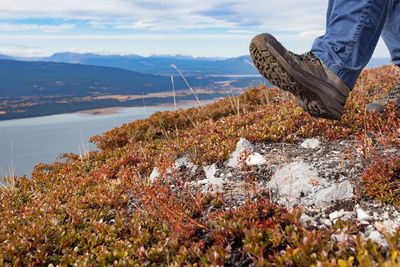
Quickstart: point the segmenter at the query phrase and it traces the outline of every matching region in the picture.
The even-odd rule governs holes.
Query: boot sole
[[[303,73],[299,70],[294,69],[281,55],[275,48],[284,50],[280,43],[272,36],[268,34],[262,34],[253,38],[250,44],[250,51],[254,64],[262,75],[271,83],[286,91],[288,91],[296,97],[298,105],[305,111],[309,113],[313,116],[336,120],[339,120],[344,110],[344,105],[349,92],[340,92],[330,84],[315,78],[309,73]],[[324,88],[323,92],[320,88]]]

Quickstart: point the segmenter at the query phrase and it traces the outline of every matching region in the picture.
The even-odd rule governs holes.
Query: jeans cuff
[[[328,56],[324,56],[323,54],[319,54],[318,52],[315,52],[315,55],[321,60],[324,65],[341,79],[352,91],[357,80],[358,74],[356,71],[348,70],[339,65],[335,64],[330,61]]]

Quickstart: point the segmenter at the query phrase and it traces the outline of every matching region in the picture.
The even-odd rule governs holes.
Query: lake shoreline
[[[97,116],[108,115],[115,114],[126,108],[131,108],[129,107],[124,107],[116,106],[114,107],[101,108],[95,109],[91,109],[74,112],[72,113],[84,114],[88,115]],[[178,110],[183,106],[194,106],[198,105],[198,102],[194,100],[184,100],[180,101],[177,101],[176,105],[176,109]],[[163,103],[165,104],[160,104],[145,106],[142,108],[152,107],[150,108],[155,108],[159,107],[164,108],[174,108],[175,106],[174,104],[170,103]],[[201,100],[200,101],[201,105],[205,105],[219,100],[221,98],[213,98],[215,99]]]
[[[64,114],[71,114],[94,115],[109,115],[117,113],[122,109],[127,108],[132,108],[163,107],[174,108],[175,106],[173,97],[158,97],[156,98],[149,98],[144,101],[142,99],[138,99],[127,101],[119,101],[115,99],[104,99],[75,103],[68,103],[56,104],[51,107],[52,108],[36,106],[30,107],[32,109],[25,112],[9,114],[9,113],[0,115],[0,121],[4,121],[48,116]],[[201,103],[209,103],[227,96],[226,94],[220,93],[213,94],[199,94],[198,97]],[[176,103],[177,109],[182,105],[195,104],[196,106],[197,102],[192,94],[187,96],[176,98]]]

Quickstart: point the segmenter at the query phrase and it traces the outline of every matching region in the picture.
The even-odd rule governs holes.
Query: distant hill
[[[39,61],[69,63],[76,63],[99,66],[104,66],[120,68],[143,73],[158,75],[169,75],[171,72],[171,64],[175,65],[186,75],[200,75],[204,76],[211,75],[253,75],[259,73],[252,64],[251,56],[245,56],[227,59],[205,58],[194,58],[190,56],[157,56],[143,57],[136,55],[126,55],[128,56],[112,55],[84,54],[72,53],[67,52],[65,53],[57,53],[49,57],[41,58]]]
[[[103,55],[88,53],[81,54],[79,53],[63,52],[65,53],[56,53],[49,57],[44,57],[40,58],[40,61],[45,61],[65,63],[78,63],[85,64],[89,61],[93,60],[102,61],[114,61],[116,62],[125,60],[128,61],[133,60],[140,59],[143,57],[136,55],[130,55],[126,56],[116,55]]]
[[[0,96],[47,96],[64,95],[81,96],[101,94],[138,94],[159,92],[171,90],[171,82],[170,77],[145,74],[117,68],[64,63],[44,62],[29,62],[0,59]],[[200,79],[191,79],[190,82],[193,87],[202,85],[205,86],[208,81]],[[185,83],[180,79],[176,79],[175,84],[175,89],[187,89]]]
[[[4,59],[13,60],[14,58],[13,57],[1,54],[0,55],[0,59]]]

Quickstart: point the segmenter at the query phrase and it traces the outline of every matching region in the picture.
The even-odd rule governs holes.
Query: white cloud
[[[46,49],[44,41],[65,40],[70,40],[71,42],[64,41],[64,49],[81,49],[77,44],[90,44],[98,47],[103,40],[110,47],[110,51],[116,51],[114,46],[119,46],[123,51],[122,42],[128,50],[128,43],[123,40],[135,40],[135,46],[143,45],[143,51],[147,52],[146,45],[142,44],[142,40],[148,40],[147,46],[154,50],[151,40],[160,40],[160,50],[154,51],[162,54],[174,53],[172,46],[166,48],[165,43],[181,40],[186,41],[176,42],[176,49],[184,50],[191,54],[196,47],[184,46],[180,47],[180,43],[190,43],[186,40],[216,40],[215,44],[209,45],[208,49],[221,43],[233,43],[228,53],[233,53],[233,47],[240,47],[239,53],[246,53],[246,41],[259,32],[271,32],[289,49],[299,53],[309,50],[315,37],[323,34],[325,27],[325,16],[328,0],[278,0],[168,0],[69,0],[65,1],[43,0],[0,0],[0,40],[16,40],[20,44],[38,43]],[[34,19],[56,19],[57,25],[50,22],[43,25]],[[385,48],[380,42],[376,52],[383,54]],[[15,33],[11,36],[6,35],[6,31]],[[18,20],[25,21],[18,24]],[[98,40],[97,44],[91,40]],[[207,49],[203,46],[198,49]]]
[[[48,33],[55,32],[61,32],[66,30],[70,30],[74,29],[76,25],[74,24],[70,24],[52,25],[48,25],[28,24],[22,24],[0,23],[0,31],[33,31],[50,32]]]
[[[324,30],[320,30],[318,31],[304,31],[299,33],[299,37],[304,38],[308,38],[312,37],[313,38],[323,35],[325,31]]]
[[[5,43],[0,43],[0,48],[4,48],[7,47],[5,48],[27,49],[32,49],[41,48],[40,46],[24,45],[17,44]]]
[[[240,28],[253,27],[262,27],[268,30],[321,30],[324,26],[324,18],[327,1],[315,0],[305,0],[301,1],[291,0],[274,1],[270,0],[261,1],[257,0],[215,0],[211,1],[185,0],[172,0],[167,2],[159,0],[147,1],[133,0],[71,0],[65,1],[43,0],[1,0],[0,5],[0,18],[6,19],[43,18],[78,19],[104,21],[117,20],[127,27],[135,29],[152,29],[165,28],[165,24],[171,31],[175,28],[188,28],[200,25],[204,27],[236,27]]]
[[[31,57],[33,56],[38,57],[47,56],[48,54],[40,50],[41,49],[27,48],[22,49],[20,48],[4,48],[0,47],[0,54],[8,55],[18,57]]]
[[[69,35],[53,35],[45,34],[47,35],[33,34],[25,34],[23,35],[18,35],[12,36],[12,39],[17,40],[195,40],[208,39],[212,40],[229,39],[235,40],[249,39],[253,35],[239,34],[119,34],[89,35],[83,34]],[[0,39],[8,37],[0,34]]]

